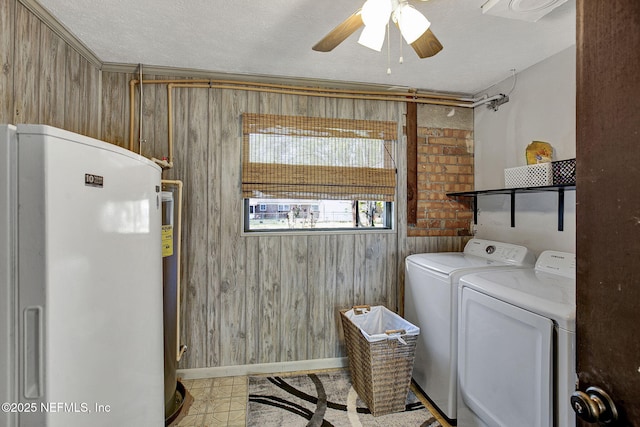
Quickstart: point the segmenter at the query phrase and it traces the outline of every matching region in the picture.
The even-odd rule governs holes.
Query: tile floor
[[[192,397],[193,401],[186,414],[171,426],[180,427],[194,426],[201,427],[245,427],[248,383],[246,375],[237,377],[229,377],[185,380],[181,381]]]
[[[246,427],[246,411],[248,396],[248,379],[245,375],[235,377],[229,377],[183,380],[180,381],[194,399],[186,413],[180,415],[170,427]],[[412,384],[412,389],[424,404],[436,417],[443,427],[451,427],[433,408],[423,395],[415,389]],[[301,372],[278,374],[283,376],[304,374],[308,371]]]

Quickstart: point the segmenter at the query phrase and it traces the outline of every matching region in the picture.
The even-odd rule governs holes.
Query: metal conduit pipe
[[[504,99],[508,97],[504,94],[497,94],[499,95],[490,96],[492,97],[481,98],[475,101],[471,106],[471,108],[475,108],[475,107],[489,103],[493,101],[503,100]]]

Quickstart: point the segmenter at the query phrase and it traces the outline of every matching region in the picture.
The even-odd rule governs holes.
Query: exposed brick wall
[[[419,122],[418,129],[418,196],[417,221],[415,225],[409,225],[408,236],[470,236],[473,217],[470,200],[460,198],[459,200],[448,198],[445,193],[451,192],[470,191],[474,189],[474,169],[473,134],[472,130],[420,126]]]

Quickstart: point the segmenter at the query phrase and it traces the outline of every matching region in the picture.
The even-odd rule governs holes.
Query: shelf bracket
[[[511,227],[514,228],[515,226],[515,190],[511,190],[510,193],[510,205],[511,223]]]
[[[564,192],[564,188],[559,188],[558,191],[558,231],[563,231],[564,227],[564,196],[565,196]]]
[[[474,195],[473,193],[473,204],[474,220],[474,224],[477,225],[478,223],[478,196],[476,192]]]

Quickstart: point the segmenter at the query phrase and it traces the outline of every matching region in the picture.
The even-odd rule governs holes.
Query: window
[[[395,197],[396,173],[393,157],[397,135],[396,122],[388,122],[248,114],[243,114],[243,160],[242,183],[245,231],[308,229],[348,229],[368,227],[392,228],[393,201]]]
[[[287,200],[291,209],[285,210],[280,210],[278,205],[267,202],[265,209],[256,214],[255,206],[263,206],[263,199],[245,199],[245,231],[292,230],[309,229],[326,230],[333,229],[370,228],[392,228],[392,211],[393,207],[391,202],[377,201],[314,200]]]

